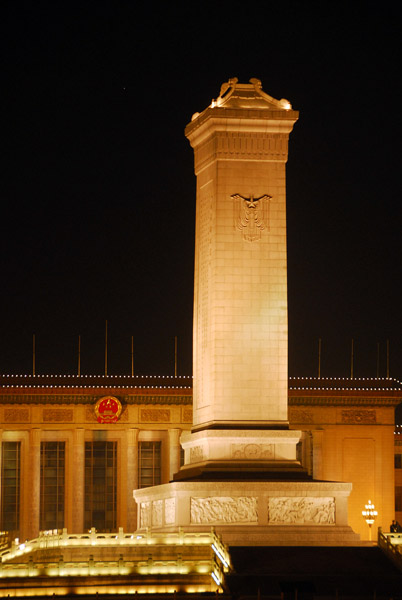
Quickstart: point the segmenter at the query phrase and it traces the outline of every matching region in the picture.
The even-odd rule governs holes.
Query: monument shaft
[[[287,350],[288,342],[287,319],[286,196],[285,166],[288,154],[288,137],[298,115],[285,100],[278,101],[263,93],[259,80],[251,80],[251,84],[238,84],[236,79],[222,86],[221,96],[187,126],[186,135],[194,149],[197,187],[194,316],[194,373],[193,430],[208,428],[287,428]]]

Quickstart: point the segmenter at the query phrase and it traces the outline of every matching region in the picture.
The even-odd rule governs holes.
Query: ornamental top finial
[[[251,78],[248,84],[243,84],[235,77],[222,84],[218,98],[211,103],[212,108],[218,107],[233,108],[269,108],[278,110],[291,110],[292,106],[286,99],[277,100],[264,92],[262,88],[261,80],[255,78]]]

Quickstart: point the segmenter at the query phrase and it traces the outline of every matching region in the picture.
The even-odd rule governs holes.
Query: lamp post
[[[365,510],[362,511],[362,515],[365,519],[369,527],[369,540],[371,541],[372,539],[371,528],[378,514],[379,513],[375,510],[375,506],[369,499],[368,504],[365,505]]]

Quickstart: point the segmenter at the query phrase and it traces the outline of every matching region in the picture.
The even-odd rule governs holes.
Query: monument
[[[179,527],[189,531],[215,528],[227,543],[235,545],[260,545],[357,544],[359,539],[347,525],[347,503],[351,484],[336,482],[314,482],[307,475],[297,458],[297,446],[301,432],[289,429],[287,413],[288,397],[287,261],[286,244],[286,167],[289,135],[299,116],[287,100],[276,100],[264,92],[259,80],[251,79],[249,84],[240,84],[235,77],[222,85],[219,97],[201,113],[195,113],[184,131],[194,150],[197,185],[193,351],[194,392],[192,434],[182,436],[181,443],[185,451],[185,464],[171,483],[133,491],[138,507],[138,530],[149,528],[171,532]]]

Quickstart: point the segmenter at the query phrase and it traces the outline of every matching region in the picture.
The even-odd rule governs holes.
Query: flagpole
[[[78,376],[80,376],[80,368],[81,350],[81,337],[82,336],[78,335]]]
[[[322,377],[321,376],[321,345],[322,341],[320,337],[319,339],[318,344],[318,378]]]
[[[133,349],[133,336],[131,336],[131,376],[134,376],[134,366]]]
[[[107,351],[108,341],[108,323],[106,319],[105,324],[105,376],[107,376],[107,367],[108,355]]]
[[[353,379],[354,375],[354,341],[352,337],[351,346],[351,379]]]
[[[33,334],[33,361],[32,366],[33,376],[37,375],[36,374],[36,364],[35,366],[36,360],[36,345],[35,334]]]

